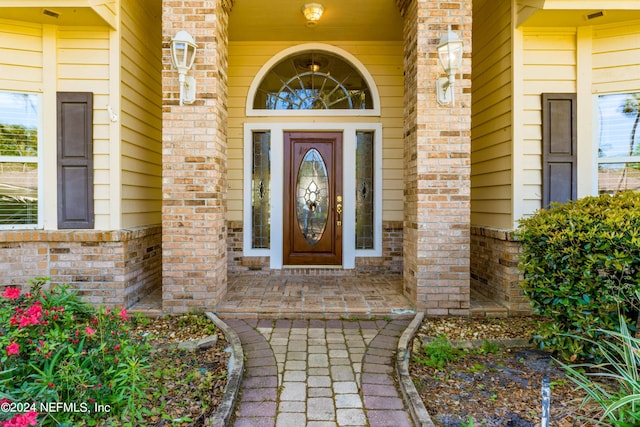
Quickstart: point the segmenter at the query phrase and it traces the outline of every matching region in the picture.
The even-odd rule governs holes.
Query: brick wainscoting
[[[38,230],[22,231],[0,231],[0,286],[12,285],[21,287],[28,285],[28,280],[38,276],[51,278],[51,284],[71,284],[87,302],[113,307],[129,307],[161,285],[161,247],[162,235],[160,225],[112,231],[81,230],[47,231]]]
[[[471,226],[471,286],[473,290],[505,306],[511,315],[530,314],[531,310],[530,304],[519,285],[521,275],[518,266],[519,245],[514,237],[513,232],[484,227]]]
[[[355,261],[355,269],[351,270],[317,269],[300,269],[270,270],[269,265],[269,257],[243,257],[243,226],[241,221],[228,221],[227,226],[228,274],[233,275],[250,273],[257,274],[326,274],[331,275],[342,274],[346,275],[355,274],[361,275],[366,274],[394,274],[401,275],[403,268],[403,231],[402,222],[387,221],[383,223],[383,232],[382,237],[383,252],[381,257],[357,257]]]

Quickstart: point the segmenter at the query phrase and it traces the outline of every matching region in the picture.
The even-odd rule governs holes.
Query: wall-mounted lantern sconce
[[[442,105],[454,104],[454,89],[455,75],[461,66],[463,53],[463,43],[456,33],[452,32],[449,26],[446,36],[442,37],[437,47],[438,57],[441,65],[448,77],[439,78],[436,83],[437,95],[437,102]]]
[[[303,5],[302,12],[306,19],[307,20],[306,25],[308,27],[314,27],[318,22],[324,12],[324,8],[322,4],[316,3],[311,3]]]
[[[186,77],[186,73],[190,70],[194,62],[197,46],[192,36],[185,31],[179,31],[171,41],[170,46],[172,64],[177,70],[179,74],[180,94],[180,105],[193,103],[195,100],[196,87],[195,82],[195,78],[191,76]]]

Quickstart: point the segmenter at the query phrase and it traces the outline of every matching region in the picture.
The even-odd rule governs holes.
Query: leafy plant
[[[638,304],[632,297],[640,288],[640,192],[626,192],[611,196],[588,197],[564,204],[553,204],[551,208],[539,211],[531,217],[521,220],[517,236],[522,245],[521,266],[524,276],[522,286],[537,313],[551,320],[542,324],[534,340],[540,347],[550,349],[566,360],[590,360],[596,362],[599,356],[592,344],[605,336],[603,330],[618,330],[622,320],[629,329],[635,331],[635,320],[638,316]]]
[[[582,337],[574,338],[586,341],[603,357],[604,362],[596,364],[584,364],[562,365],[566,370],[569,378],[579,386],[586,394],[583,406],[593,401],[603,408],[603,413],[599,421],[603,422],[606,420],[613,425],[628,427],[640,425],[640,339],[634,337],[623,320],[619,325],[620,331],[601,331],[608,339],[596,341]]]
[[[46,279],[38,278],[31,282],[31,292],[23,293],[20,288],[6,287],[0,299],[0,398],[13,402],[30,403],[30,411],[1,412],[0,420],[15,420],[25,415],[17,412],[37,413],[39,425],[73,425],[84,424],[95,425],[97,421],[119,416],[126,413],[134,413],[144,395],[148,365],[148,346],[131,337],[128,315],[124,309],[117,313],[103,309],[97,310],[80,300],[76,293],[65,286],[57,286],[45,291]],[[52,405],[67,404],[67,406],[53,411],[41,410]]]
[[[468,416],[467,421],[461,421],[460,426],[461,427],[474,427],[474,420],[472,416]]]
[[[456,360],[460,356],[460,351],[452,346],[451,342],[447,339],[445,335],[441,335],[423,346],[422,351],[419,355],[414,355],[414,361],[417,363],[440,370],[450,361]]]
[[[485,371],[489,368],[486,365],[478,363],[474,363],[471,367],[467,369],[467,372],[474,373],[480,373]]]
[[[500,348],[498,344],[492,341],[487,340],[483,340],[482,346],[477,350],[478,354],[494,354],[499,352]]]

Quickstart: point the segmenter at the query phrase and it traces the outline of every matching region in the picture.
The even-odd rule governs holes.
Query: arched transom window
[[[326,51],[316,50],[308,50],[288,56],[276,63],[264,76],[256,90],[253,102],[253,110],[283,110],[288,111],[311,110],[372,110],[374,106],[374,96],[365,78],[355,67],[337,55]]]

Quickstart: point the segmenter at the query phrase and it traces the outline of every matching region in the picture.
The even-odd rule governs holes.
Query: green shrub
[[[42,290],[43,278],[32,282],[32,291],[24,294],[19,288],[7,287],[0,298],[0,395],[2,407],[0,421],[13,420],[6,425],[28,425],[24,418],[28,415],[31,422],[36,415],[40,425],[95,425],[101,420],[116,419],[133,414],[144,396],[145,372],[148,368],[149,347],[130,336],[129,320],[125,309],[117,313],[102,309],[98,311],[80,300],[77,295],[66,287],[54,287],[47,291]]]
[[[569,360],[598,358],[591,342],[603,337],[603,330],[619,330],[619,314],[627,327],[635,330],[634,322],[638,314],[638,306],[633,296],[640,287],[640,192],[625,192],[612,196],[589,197],[564,204],[554,204],[550,209],[541,210],[534,215],[521,221],[516,235],[522,245],[521,266],[524,276],[522,286],[537,313],[550,318],[551,322],[543,324],[539,333],[534,339],[540,346],[553,350],[561,357]],[[577,339],[583,336],[589,340]]]

